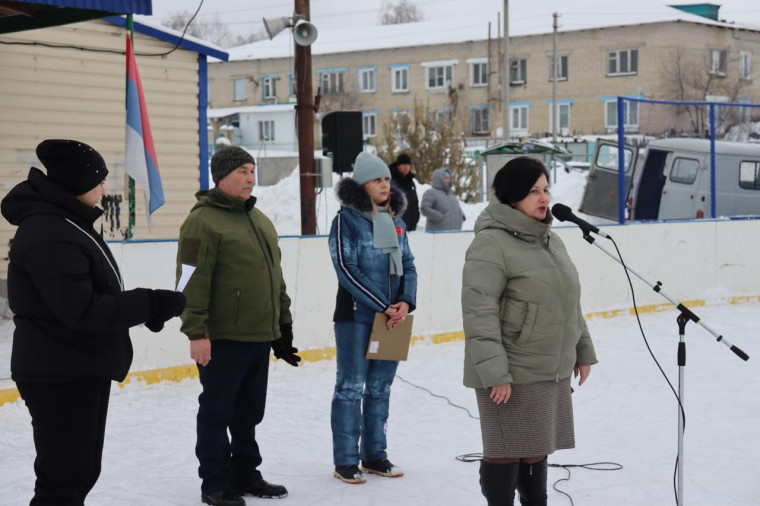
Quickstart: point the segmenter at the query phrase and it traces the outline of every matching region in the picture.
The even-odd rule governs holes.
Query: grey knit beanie
[[[247,163],[255,163],[254,158],[245,150],[236,146],[224,146],[219,148],[212,157],[210,165],[212,178],[215,184],[239,167]]]
[[[361,185],[378,178],[391,178],[391,174],[387,165],[378,157],[366,152],[361,152],[357,157],[354,164],[354,168],[352,178],[355,182]]]

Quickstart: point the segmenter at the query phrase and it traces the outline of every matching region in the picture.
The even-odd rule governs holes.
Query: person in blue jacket
[[[333,220],[329,240],[330,252],[339,282],[334,319],[337,356],[336,382],[331,409],[331,423],[333,440],[334,476],[347,483],[366,483],[365,472],[387,477],[400,477],[404,472],[388,460],[386,450],[386,429],[389,412],[390,389],[398,366],[398,361],[370,360],[364,356],[376,312],[387,314],[389,328],[401,323],[415,307],[417,279],[413,256],[408,245],[406,226],[401,218],[406,205],[404,193],[390,183],[391,174],[384,162],[376,156],[363,152],[357,156],[352,177],[342,178],[335,190],[342,204],[341,210]]]

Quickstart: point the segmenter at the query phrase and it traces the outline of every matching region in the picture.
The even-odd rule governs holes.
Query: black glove
[[[160,322],[163,322],[181,314],[186,306],[186,298],[184,293],[159,289],[150,291],[150,304],[151,302],[150,315],[145,325],[152,330],[154,329],[150,327]],[[148,326],[148,322],[152,325]]]
[[[271,342],[271,347],[276,358],[281,359],[296,368],[301,360],[301,357],[297,355],[298,349],[293,346],[293,339],[292,324],[280,324],[281,337]]]
[[[149,321],[145,322],[145,327],[146,327],[151,331],[155,333],[156,333],[160,332],[163,328],[164,326],[164,322],[160,320],[156,320],[154,321]]]

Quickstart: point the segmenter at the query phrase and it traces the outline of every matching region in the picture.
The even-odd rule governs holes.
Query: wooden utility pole
[[[509,11],[509,0],[504,0],[503,4],[504,12],[504,27],[503,50],[503,63],[502,68],[503,72],[502,81],[503,107],[503,139],[508,140],[510,136],[510,106],[509,99],[510,77],[509,42],[509,31],[508,27]]]
[[[296,109],[297,121],[297,135],[299,150],[301,235],[316,235],[315,176],[314,151],[314,103],[312,81],[312,67],[311,50],[309,45],[303,46],[296,43],[295,48]],[[295,13],[310,22],[310,9],[309,0],[295,0]]]
[[[553,41],[552,64],[552,98],[552,139],[555,144],[557,141],[557,133],[559,120],[558,115],[557,91],[558,73],[557,39],[558,31],[558,13],[554,12],[553,15]]]

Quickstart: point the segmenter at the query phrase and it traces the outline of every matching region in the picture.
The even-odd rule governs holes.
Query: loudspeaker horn
[[[286,28],[290,26],[290,18],[286,17],[279,17],[275,18],[263,18],[264,27],[270,40],[271,40],[278,34]]]
[[[309,22],[303,19],[296,21],[294,28],[294,39],[297,44],[304,46],[309,46],[317,39],[317,30],[315,26]]]

